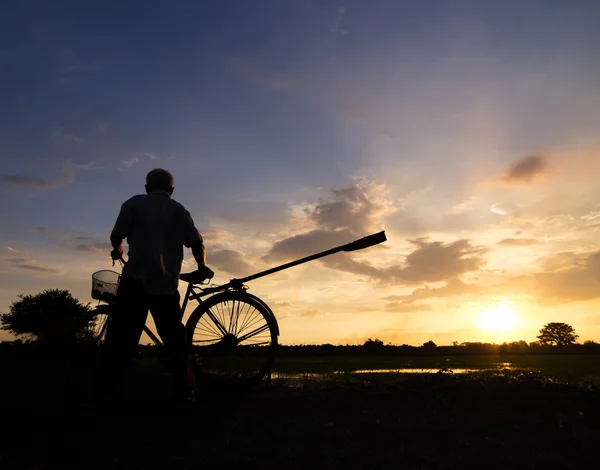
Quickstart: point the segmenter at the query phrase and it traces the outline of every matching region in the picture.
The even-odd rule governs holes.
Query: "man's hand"
[[[214,276],[214,272],[209,268],[205,265],[201,266],[199,266],[198,269],[199,277],[201,277],[205,279],[212,279]]]
[[[121,246],[114,248],[111,252],[111,257],[113,261],[116,261],[122,259],[123,255],[123,250]]]

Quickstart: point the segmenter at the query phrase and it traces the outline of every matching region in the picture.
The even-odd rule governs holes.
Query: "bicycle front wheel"
[[[272,313],[254,296],[239,291],[230,291],[215,295],[199,305],[191,315],[186,324],[188,346],[193,352],[198,365],[199,378],[206,383],[237,386],[250,385],[262,379],[269,371],[275,357],[277,342],[277,326]]]

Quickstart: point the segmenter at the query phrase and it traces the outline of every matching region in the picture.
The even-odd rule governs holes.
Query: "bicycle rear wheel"
[[[257,298],[244,292],[230,291],[214,295],[195,309],[186,324],[187,342],[196,359],[198,366],[198,377],[204,384],[232,386],[236,387],[254,384],[263,378],[269,371],[275,357],[278,333],[275,319],[269,309]]]

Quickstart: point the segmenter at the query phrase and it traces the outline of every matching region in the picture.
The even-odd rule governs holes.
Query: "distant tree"
[[[460,343],[457,341],[453,341],[453,343],[452,343],[454,347],[456,347],[460,346]]]
[[[578,336],[572,326],[565,323],[556,322],[552,322],[545,325],[540,331],[540,335],[537,337],[541,345],[557,345],[559,349],[566,345],[574,344]]]
[[[384,347],[384,342],[381,340],[377,338],[373,339],[369,338],[364,344],[365,347],[374,348]]]
[[[10,313],[0,313],[0,329],[10,332],[17,336],[36,341],[44,344],[57,346],[73,344],[79,341],[91,339],[93,335],[93,318],[89,305],[82,304],[67,290],[52,289],[44,291],[36,295],[19,295],[19,300],[10,304]]]
[[[435,343],[431,340],[427,342],[425,342],[422,346],[422,347],[427,348],[435,348],[437,347],[436,343]]]

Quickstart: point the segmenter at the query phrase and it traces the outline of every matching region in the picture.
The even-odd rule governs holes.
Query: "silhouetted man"
[[[212,276],[212,271],[205,266],[206,253],[202,238],[195,226],[191,215],[182,205],[171,198],[174,190],[173,176],[166,170],[156,169],[149,172],[146,178],[146,195],[136,195],[123,203],[110,237],[111,243],[114,249],[111,254],[113,260],[121,259],[123,254],[122,242],[126,238],[129,246],[128,258],[119,284],[114,312],[107,327],[101,360],[96,379],[95,398],[104,398],[123,377],[135,354],[149,309],[152,314],[157,331],[173,364],[175,376],[175,391],[178,398],[193,401],[194,379],[185,344],[185,331],[180,314],[180,296],[177,288],[183,259],[183,246],[191,248],[199,269],[207,278]]]

